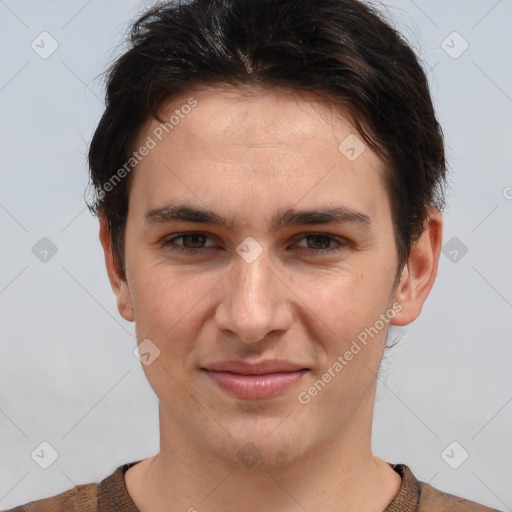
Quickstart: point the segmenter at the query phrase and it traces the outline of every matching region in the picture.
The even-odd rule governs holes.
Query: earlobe
[[[400,303],[402,307],[390,323],[399,326],[407,325],[412,322],[418,317],[435,281],[442,244],[442,215],[436,208],[429,208],[424,230],[420,237],[414,244],[411,249],[408,261],[403,270],[395,294],[395,302]]]
[[[100,214],[100,224],[99,237],[103,248],[106,268],[111,286],[116,298],[118,310],[122,317],[128,321],[134,321],[134,310],[132,303],[130,292],[126,278],[120,270],[112,248],[112,242],[106,218],[102,211]]]

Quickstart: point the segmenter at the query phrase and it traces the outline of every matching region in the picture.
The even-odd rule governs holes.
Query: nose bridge
[[[242,261],[238,261],[236,265],[234,281],[239,287],[237,300],[244,304],[251,305],[256,308],[263,307],[271,307],[271,303],[275,300],[272,289],[276,283],[271,283],[275,278],[272,272],[270,258],[268,252],[264,250],[254,261],[248,261],[241,258]]]
[[[288,309],[283,285],[276,276],[268,252],[264,249],[256,259],[244,258],[244,252],[238,257],[227,281],[227,286],[216,313],[216,321],[219,329],[227,329],[237,334],[240,339],[247,343],[260,341],[269,333],[276,330],[285,330],[290,326],[291,314]],[[245,254],[249,254],[251,250],[250,245]],[[239,250],[244,250],[243,242]]]

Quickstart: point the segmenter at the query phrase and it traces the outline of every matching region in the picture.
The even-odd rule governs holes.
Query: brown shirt
[[[135,505],[129,495],[125,486],[124,475],[127,469],[141,461],[137,461],[119,466],[114,472],[99,483],[94,483],[77,486],[56,496],[36,501],[17,507],[5,512],[140,512]],[[383,512],[500,512],[494,509],[437,490],[428,484],[418,481],[407,466],[403,464],[394,464],[393,469],[399,473],[402,479],[402,483],[399,492]]]

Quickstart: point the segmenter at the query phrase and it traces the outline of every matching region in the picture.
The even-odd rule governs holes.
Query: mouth
[[[212,364],[205,368],[200,368],[221,390],[234,397],[247,400],[260,400],[273,398],[283,393],[294,385],[310,370],[301,365],[279,360],[270,360],[259,363],[251,364],[241,361],[226,361]]]

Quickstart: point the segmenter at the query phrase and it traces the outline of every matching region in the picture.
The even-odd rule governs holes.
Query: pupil
[[[325,243],[323,244],[320,242],[318,242],[319,238],[321,241],[323,238],[324,242],[326,241],[326,237],[325,236],[317,235],[310,235],[310,238],[314,239],[314,244],[316,244],[320,243],[320,245],[323,245],[325,246]],[[325,247],[321,247],[324,248],[326,248]]]
[[[197,237],[201,237],[204,235],[196,234],[189,234],[191,235],[186,235],[185,239],[186,238],[188,237],[190,240],[190,238],[195,239],[193,238],[197,239],[197,238]],[[199,243],[199,247],[201,246],[201,242],[197,242],[198,241],[194,242],[191,243],[194,245],[196,243]],[[194,247],[192,248],[196,248],[198,247]]]

